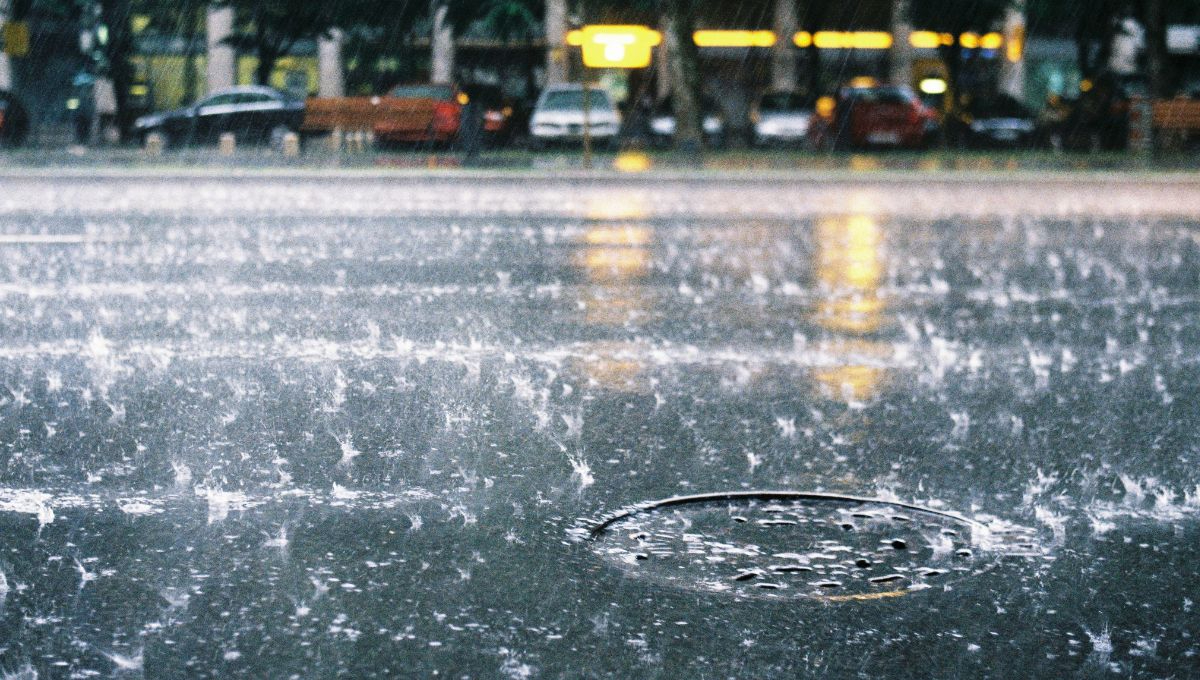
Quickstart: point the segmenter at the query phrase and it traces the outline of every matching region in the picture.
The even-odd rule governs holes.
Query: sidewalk
[[[1173,154],[1144,159],[1124,154],[1079,155],[1048,152],[894,152],[837,154],[796,151],[711,151],[697,157],[665,152],[630,151],[595,155],[591,168],[585,168],[581,152],[569,150],[547,153],[507,150],[488,151],[468,165],[461,154],[450,152],[391,151],[331,152],[314,144],[305,148],[299,157],[287,157],[275,149],[246,146],[227,156],[210,147],[169,150],[155,156],[135,147],[26,148],[0,151],[0,171],[40,170],[56,172],[125,171],[168,174],[193,171],[335,171],[484,176],[625,177],[649,176],[656,177],[805,177],[812,176],[883,179],[894,175],[944,177],[967,175],[1001,176],[1024,173],[1131,175],[1200,175],[1200,158],[1193,154]]]

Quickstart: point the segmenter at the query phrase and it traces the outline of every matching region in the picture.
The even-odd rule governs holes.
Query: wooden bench
[[[1182,99],[1156,101],[1153,106],[1153,126],[1156,131],[1159,146],[1169,149],[1182,148],[1200,136],[1200,100]]]
[[[303,132],[327,132],[337,129],[344,131],[368,131],[373,129],[380,116],[380,106],[382,99],[378,97],[350,97],[346,98],[312,98],[307,100],[302,128]]]

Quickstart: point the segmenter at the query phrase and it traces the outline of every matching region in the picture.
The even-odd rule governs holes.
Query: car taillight
[[[434,105],[434,127],[440,130],[453,130],[458,128],[459,122],[460,109],[456,104],[447,102],[441,102]]]

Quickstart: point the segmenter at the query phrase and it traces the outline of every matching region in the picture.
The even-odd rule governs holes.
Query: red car
[[[832,111],[816,120],[810,131],[810,138],[815,148],[876,148],[881,147],[914,149],[927,147],[934,141],[939,130],[939,117],[936,111],[923,104],[910,88],[903,86],[873,84],[868,86],[848,86],[839,90]]]
[[[399,85],[392,89],[384,99],[388,103],[387,110],[374,125],[374,132],[378,140],[388,142],[408,142],[449,143],[457,137],[460,126],[462,109],[468,98],[455,86],[446,84]]]

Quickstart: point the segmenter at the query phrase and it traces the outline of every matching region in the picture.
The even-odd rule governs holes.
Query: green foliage
[[[542,33],[541,27],[544,15],[545,0],[447,0],[450,9],[449,16],[457,32],[464,33],[471,27],[477,25],[488,35],[503,41],[522,40],[532,39]]]
[[[1010,0],[911,0],[909,7],[909,17],[912,25],[921,27],[922,29],[955,34],[971,31],[980,32],[990,30],[1001,20],[1006,9],[1012,4]]]

